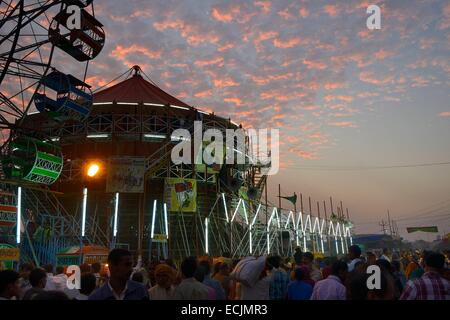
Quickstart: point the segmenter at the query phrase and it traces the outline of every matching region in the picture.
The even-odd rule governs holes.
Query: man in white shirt
[[[358,262],[362,261],[361,257],[360,259],[361,254],[361,250],[359,246],[357,245],[353,245],[348,248],[348,256],[350,260],[350,263],[348,263],[348,272],[352,272],[354,270],[355,266]]]
[[[391,262],[390,256],[389,252],[390,253],[388,248],[384,248],[383,250],[383,254],[380,257],[380,259],[387,260],[385,261]]]
[[[347,274],[348,268],[347,264],[343,261],[335,261],[332,266],[332,273],[326,279],[319,281],[315,284],[311,298],[311,300],[346,300],[346,288],[343,283],[344,283]]]

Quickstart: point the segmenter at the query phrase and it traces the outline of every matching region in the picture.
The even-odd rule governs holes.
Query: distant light
[[[114,220],[113,235],[115,238],[117,234],[118,224],[118,215],[119,197],[119,193],[116,193],[115,196],[115,203]]]
[[[94,177],[99,173],[100,169],[100,165],[96,163],[91,163],[93,164],[88,165],[87,174],[90,177]]]
[[[32,115],[41,113],[38,111],[34,111],[36,112],[30,112],[26,114],[28,115]]]
[[[198,110],[198,112],[206,115],[209,115],[210,113],[200,110]]]
[[[91,134],[86,136],[88,137],[86,138],[107,138],[110,136],[107,134]]]
[[[222,196],[225,213],[226,217],[227,224],[229,221],[229,219],[227,207],[225,195],[226,194],[222,193]]]
[[[156,199],[154,200],[153,209],[152,219],[151,232],[151,239],[155,238],[154,237],[154,229],[155,225],[156,211],[157,201]]]
[[[170,107],[178,109],[187,110],[189,110],[189,108],[187,107],[178,106],[174,105],[170,105]]]
[[[117,104],[124,105],[139,105],[139,103],[135,103],[125,102],[117,102]]]
[[[208,254],[209,254],[209,240],[208,242],[209,234],[209,219],[207,216],[205,219],[205,253]]]
[[[97,103],[93,103],[93,105],[109,105],[114,103],[112,102],[95,102]]]
[[[230,120],[230,122],[236,126],[238,126],[240,125],[234,122],[235,121]]]
[[[165,203],[164,203],[164,210],[165,226],[165,233],[168,239],[169,234],[168,223],[167,204]]]
[[[21,225],[22,205],[22,187],[18,187],[17,204],[17,213],[16,232],[16,240],[17,244],[20,244],[21,240]]]
[[[157,134],[144,134],[144,137],[147,138],[163,139],[167,138],[166,137],[165,135]]]
[[[154,103],[144,103],[144,105],[149,106],[154,106],[163,107],[166,105]]]
[[[171,139],[171,141],[190,141],[190,138],[186,138],[181,136],[177,137],[179,136],[173,136],[172,134]]]
[[[84,188],[83,191],[83,197],[82,214],[82,225],[81,236],[84,237],[85,235],[85,228],[86,218],[87,200],[87,192],[88,192],[87,188]]]
[[[60,137],[55,137],[51,138],[51,141],[56,142],[60,140]]]

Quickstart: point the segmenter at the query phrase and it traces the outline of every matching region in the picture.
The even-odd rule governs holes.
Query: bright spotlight
[[[90,177],[94,177],[99,173],[100,169],[100,165],[96,163],[93,163],[88,165],[87,174]]]

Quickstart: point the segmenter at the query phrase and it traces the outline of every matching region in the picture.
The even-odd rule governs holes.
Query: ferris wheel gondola
[[[54,57],[56,47],[75,59],[86,63],[97,56],[104,46],[105,36],[101,23],[94,18],[93,0],[10,0],[0,1],[0,158],[5,176],[12,179],[19,179],[39,183],[50,184],[56,180],[39,177],[29,163],[40,164],[46,167],[56,168],[55,163],[44,163],[42,155],[46,158],[59,157],[55,151],[58,144],[46,137],[44,132],[37,132],[24,127],[24,120],[31,111],[37,111],[60,123],[66,121],[85,121],[90,112],[92,97],[90,86],[72,75],[66,74],[61,70],[56,71]],[[69,6],[79,6],[81,28],[68,28]],[[45,168],[35,167],[40,173]],[[38,141],[45,141],[45,146]],[[87,64],[84,76],[86,79]],[[51,175],[56,179],[58,175]]]

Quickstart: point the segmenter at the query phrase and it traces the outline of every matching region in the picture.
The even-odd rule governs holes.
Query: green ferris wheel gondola
[[[60,175],[63,167],[63,159],[61,151],[59,147],[49,142],[39,140],[35,138],[23,136],[19,136],[9,142],[7,149],[6,156],[3,157],[2,162],[3,170],[7,178],[11,179],[20,180],[41,184],[50,185],[56,181]]]

